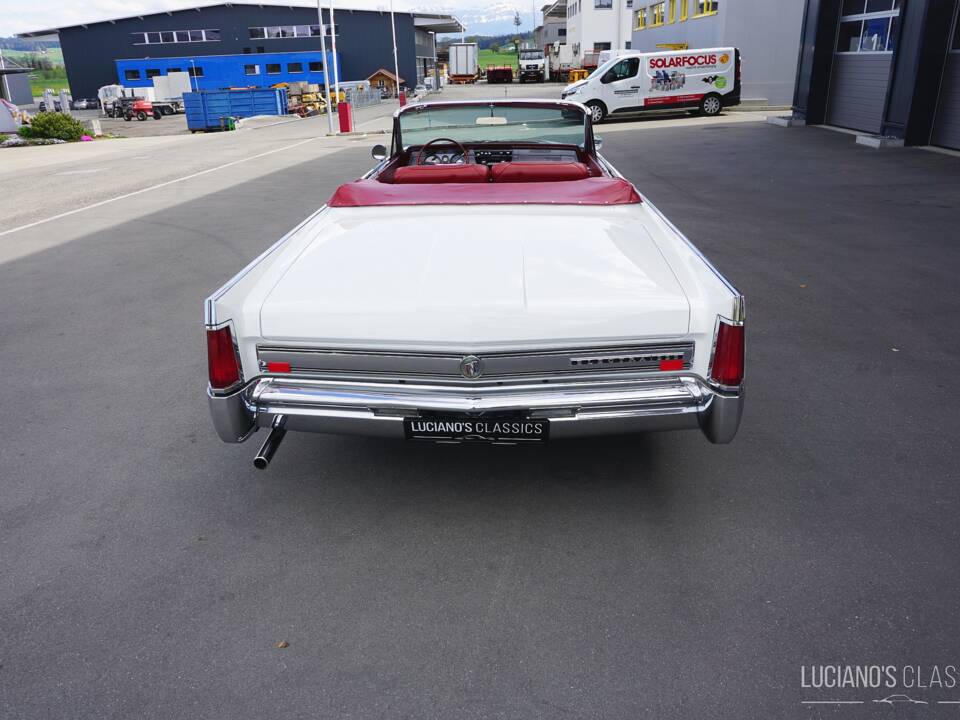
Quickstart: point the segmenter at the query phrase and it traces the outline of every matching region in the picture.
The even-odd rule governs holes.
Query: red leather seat
[[[398,168],[395,172],[393,180],[394,184],[425,184],[448,183],[487,183],[489,171],[487,166],[482,164],[462,164],[460,165],[429,165],[405,166]]]
[[[565,181],[583,180],[591,176],[586,164],[579,162],[551,162],[541,163],[507,162],[491,166],[491,177],[494,182],[505,183],[515,183]]]

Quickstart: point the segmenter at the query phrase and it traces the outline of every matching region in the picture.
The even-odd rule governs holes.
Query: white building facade
[[[740,49],[742,58],[742,97],[744,101],[755,101],[775,106],[790,106],[792,102],[803,26],[804,3],[800,0],[634,0],[630,23],[632,27],[632,49],[644,52],[657,51],[658,46],[684,44],[691,49],[732,46]]]
[[[631,48],[631,19],[634,4],[643,0],[567,0],[566,22],[567,42],[572,48],[575,66],[590,68],[596,66],[598,54],[604,50],[622,50]]]

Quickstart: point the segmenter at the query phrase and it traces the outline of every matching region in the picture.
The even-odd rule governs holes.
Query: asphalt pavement
[[[914,149],[874,151],[828,130],[723,122],[631,132],[604,125],[604,153],[705,252],[748,297],[748,404],[734,444],[714,447],[696,431],[529,447],[433,446],[348,437],[289,435],[266,473],[252,468],[254,444],[226,445],[217,439],[207,415],[202,299],[370,163],[370,143],[313,141],[0,237],[0,430],[0,718],[19,718],[737,718],[894,717],[872,701],[893,691],[840,689],[834,694],[864,705],[804,705],[831,692],[801,687],[801,667],[833,664],[960,665],[958,444],[951,394],[960,366],[957,218],[960,159]],[[293,125],[278,129],[265,148],[283,148],[306,137]],[[960,699],[960,689],[907,690],[932,702]],[[956,706],[932,706],[901,716],[955,715]]]

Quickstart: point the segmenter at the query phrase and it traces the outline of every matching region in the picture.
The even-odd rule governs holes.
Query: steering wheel
[[[423,145],[417,156],[415,165],[423,165],[424,154],[428,147],[434,144],[441,143],[451,144],[458,148],[463,158],[464,163],[466,163],[468,158],[467,150],[462,144],[455,140],[441,137],[442,138],[434,138]]]

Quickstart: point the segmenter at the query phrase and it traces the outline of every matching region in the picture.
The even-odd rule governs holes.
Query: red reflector
[[[675,371],[682,370],[684,364],[682,359],[671,359],[669,360],[661,360],[659,363],[659,369],[662,371]]]
[[[207,330],[208,371],[210,386],[215,389],[225,389],[240,381],[240,372],[229,325],[216,330]]]
[[[267,362],[267,371],[274,373],[287,373],[291,372],[291,367],[290,363],[286,362]]]
[[[734,386],[742,384],[744,374],[744,325],[732,325],[721,321],[718,326],[713,362],[710,374],[712,380],[722,385]]]

